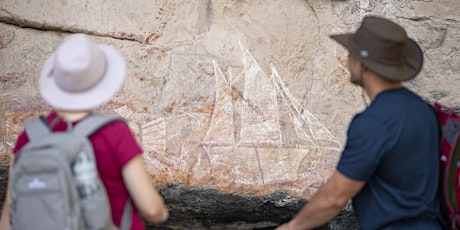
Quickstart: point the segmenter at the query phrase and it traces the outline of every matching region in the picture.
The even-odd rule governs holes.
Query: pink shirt
[[[103,127],[90,136],[90,140],[94,148],[97,162],[97,167],[102,181],[106,188],[111,206],[112,216],[114,222],[118,227],[121,221],[121,217],[127,200],[129,196],[127,189],[124,184],[121,172],[122,168],[132,159],[136,156],[142,153],[142,150],[136,141],[128,126],[123,122],[116,121]],[[132,225],[131,230],[144,230],[144,224],[137,210],[133,203]],[[29,140],[24,131],[18,138],[16,145],[13,150],[15,155]],[[65,131],[67,126],[65,122],[61,120],[53,127],[53,131]],[[57,112],[51,112],[47,117],[48,123],[57,117]],[[78,123],[78,121],[73,124]]]

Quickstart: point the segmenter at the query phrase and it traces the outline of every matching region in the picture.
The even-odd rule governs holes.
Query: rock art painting
[[[242,71],[234,75],[230,69],[224,74],[217,60],[209,60],[213,73],[205,80],[210,91],[208,95],[194,96],[197,103],[172,103],[160,112],[137,112],[124,103],[109,103],[106,107],[112,112],[127,119],[130,127],[144,149],[143,155],[154,182],[158,184],[175,183],[219,189],[226,192],[262,195],[281,190],[290,191],[293,195],[304,196],[311,194],[329,175],[335,167],[342,145],[312,114],[303,109],[283,82],[275,67],[271,65],[270,74],[264,72],[246,48],[240,45],[242,52]],[[5,127],[2,127],[2,154],[6,153],[5,149],[13,146],[13,141],[22,129],[22,120],[45,111],[34,111],[25,112],[5,111],[3,116]]]

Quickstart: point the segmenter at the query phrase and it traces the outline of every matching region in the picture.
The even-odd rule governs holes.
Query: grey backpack
[[[117,229],[113,223],[107,194],[96,167],[93,149],[88,137],[104,125],[121,119],[92,114],[73,127],[69,121],[67,132],[53,132],[44,116],[28,120],[24,124],[29,141],[17,154],[14,163],[10,186],[10,220],[13,229],[18,230],[34,229],[39,230],[78,230],[82,229],[93,230],[110,230]],[[129,198],[123,214],[121,229],[129,229],[131,225],[131,203]]]

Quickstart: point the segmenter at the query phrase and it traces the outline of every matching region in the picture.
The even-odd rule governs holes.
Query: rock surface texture
[[[189,1],[104,0],[82,1],[55,0],[39,1],[1,0],[0,8],[0,166],[6,166],[15,139],[21,130],[23,120],[35,115],[45,113],[50,109],[41,98],[37,89],[39,72],[46,59],[64,38],[73,32],[90,34],[94,40],[115,46],[126,58],[128,70],[124,87],[101,111],[126,118],[144,150],[144,157],[155,183],[160,186],[165,197],[177,188],[168,184],[177,185],[181,188],[200,189],[247,197],[269,197],[273,194],[287,194],[293,201],[309,199],[334,169],[345,141],[347,126],[353,115],[363,109],[367,100],[360,89],[348,83],[349,74],[346,69],[346,51],[331,39],[327,35],[355,30],[365,15],[383,15],[405,27],[410,37],[419,42],[425,54],[425,65],[420,75],[405,85],[430,101],[435,100],[460,110],[460,1],[456,0],[203,0]]]

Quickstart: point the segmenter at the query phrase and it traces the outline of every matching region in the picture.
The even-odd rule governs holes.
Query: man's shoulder
[[[379,94],[376,98],[370,105],[363,113],[368,114],[368,116],[380,117],[381,118],[395,116],[400,117],[405,113],[409,114],[413,112],[428,112],[429,105],[417,94],[413,92],[408,89],[404,87],[396,90],[388,90]]]

